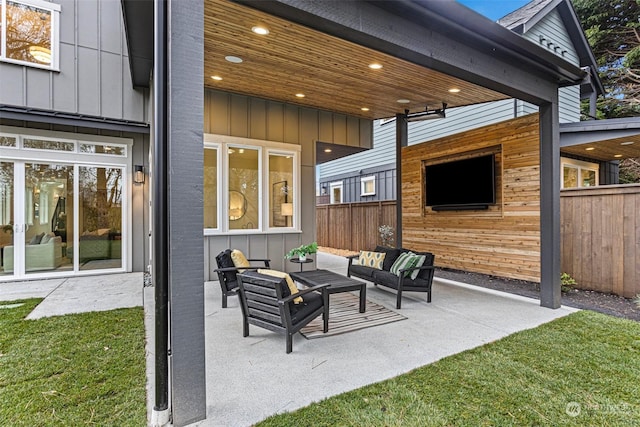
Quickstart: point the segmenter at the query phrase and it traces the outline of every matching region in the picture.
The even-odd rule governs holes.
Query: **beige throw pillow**
[[[240,270],[240,268],[245,267],[249,267],[251,266],[249,262],[245,256],[240,250],[235,249],[233,249],[230,255],[235,267],[239,269],[238,272],[243,273],[246,270]]]
[[[360,251],[360,253],[358,261],[359,265],[370,267],[377,269],[382,269],[386,253],[372,252],[364,251]]]
[[[293,280],[288,273],[270,269],[258,269],[257,272],[261,274],[268,275],[274,277],[280,278],[284,278],[288,286],[289,290],[291,294],[295,294],[299,291]],[[303,302],[303,297],[297,297],[292,301],[296,304]]]

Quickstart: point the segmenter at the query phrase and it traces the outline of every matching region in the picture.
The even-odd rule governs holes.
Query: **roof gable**
[[[555,10],[558,12],[567,33],[571,41],[579,59],[579,66],[589,68],[592,80],[598,93],[604,93],[604,89],[598,77],[598,67],[594,56],[573,6],[569,0],[534,0],[522,7],[510,13],[497,21],[501,25],[521,35],[523,35],[532,29],[542,20]]]

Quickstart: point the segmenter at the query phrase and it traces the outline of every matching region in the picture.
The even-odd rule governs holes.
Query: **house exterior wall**
[[[536,281],[540,281],[540,164],[538,115],[534,114],[487,126],[404,148],[402,152],[403,210],[403,246],[419,251],[428,251],[435,254],[436,266],[445,267],[494,275]],[[469,154],[489,151],[496,154],[496,204],[487,210],[435,212],[424,206],[424,164],[433,160],[454,159]]]
[[[133,89],[120,0],[52,0],[60,6],[59,45],[59,72],[12,63],[0,62],[0,104],[5,105],[73,114],[77,117],[77,125],[63,125],[24,120],[0,119],[0,125],[24,128],[24,133],[28,134],[30,129],[98,136],[128,138],[134,140],[130,156],[133,164],[143,165],[148,172],[149,134],[107,130],[95,128],[90,122],[83,122],[81,115],[135,122],[148,122],[149,114],[148,91]],[[148,237],[149,233],[149,196],[147,179],[145,184],[132,186],[130,190],[133,213],[131,226],[132,260],[129,271],[145,271],[149,261]]]
[[[546,48],[574,65],[579,65],[580,61],[576,50],[565,26],[558,10],[554,9],[533,26],[525,32],[522,36],[534,43]],[[578,86],[559,88],[559,111],[561,123],[567,123],[580,121],[580,90]],[[537,112],[537,107],[528,103],[524,103],[524,113]]]
[[[302,232],[265,233],[259,232],[243,234],[219,234],[205,237],[205,277],[212,281],[217,277],[214,271],[216,267],[215,257],[219,252],[228,248],[234,248],[242,250],[248,258],[270,258],[272,268],[288,271],[295,271],[299,266],[283,261],[283,255],[292,248],[316,240],[315,191],[315,147],[316,141],[364,147],[370,147],[372,143],[371,121],[348,117],[344,115],[208,89],[205,92],[205,102],[204,133],[265,140],[268,141],[301,145],[301,211],[300,215]]]
[[[70,113],[146,122],[145,93],[141,90],[133,90],[120,1],[116,0],[55,0],[61,7],[60,16],[59,71],[52,71],[15,64],[0,62],[0,104]]]
[[[321,196],[326,196],[330,190],[330,186],[332,182],[342,182],[343,186],[343,203],[391,200],[395,200],[396,196],[395,181],[396,183],[395,163],[375,167],[359,170],[356,175],[349,173],[333,176],[323,179],[320,183],[320,192]],[[375,194],[371,195],[362,195],[361,178],[375,177]],[[318,204],[325,203],[330,203],[330,197],[318,198]]]

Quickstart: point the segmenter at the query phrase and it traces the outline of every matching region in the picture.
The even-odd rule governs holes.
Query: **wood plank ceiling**
[[[572,154],[578,156],[590,158],[602,161],[609,161],[630,158],[636,158],[640,157],[640,134],[635,135],[598,141],[594,143],[588,143],[560,148],[562,153]]]
[[[449,108],[508,98],[502,94],[464,81],[302,26],[226,0],[205,0],[205,59],[204,70],[206,87],[332,111],[370,119],[390,117],[407,109],[414,112],[441,108],[443,101]],[[268,35],[258,35],[251,31],[254,26],[261,26],[270,30]],[[228,55],[243,59],[241,63],[234,63],[224,60]],[[375,70],[368,66],[373,63],[381,64],[383,68]],[[223,80],[214,80],[211,76],[217,76]],[[460,92],[452,93],[449,89],[456,89]],[[295,95],[304,93],[304,99]],[[400,104],[398,100],[409,100]]]

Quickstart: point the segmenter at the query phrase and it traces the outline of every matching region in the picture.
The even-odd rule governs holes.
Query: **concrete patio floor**
[[[230,298],[228,308],[221,309],[221,292],[217,282],[207,282],[205,289],[205,317],[207,376],[207,419],[193,426],[249,426],[271,415],[296,409],[337,394],[390,378],[456,353],[496,340],[518,331],[531,328],[576,311],[565,307],[555,310],[539,307],[539,301],[449,281],[435,279],[432,304],[426,303],[426,294],[406,293],[400,313],[409,319],[336,336],[308,340],[298,334],[294,337],[293,353],[286,355],[284,336],[250,325],[250,337],[242,338],[242,316],[237,297]],[[395,294],[369,284],[366,298],[395,311]],[[317,267],[332,270],[343,275],[346,271],[346,259],[320,252],[317,256]]]
[[[220,288],[217,282],[205,282],[205,327],[207,374],[207,419],[193,426],[249,426],[271,415],[296,409],[337,394],[390,378],[456,353],[499,339],[517,331],[532,328],[575,311],[566,307],[555,310],[540,307],[536,300],[436,278],[434,282],[433,303],[427,304],[425,294],[405,293],[400,313],[408,319],[336,336],[308,340],[298,334],[294,337],[293,353],[286,355],[284,336],[250,325],[250,337],[242,338],[242,317],[237,296],[230,298],[228,308],[222,310]],[[28,318],[34,318],[86,311],[95,311],[144,305],[147,348],[148,411],[153,407],[153,336],[154,288],[143,288],[142,272],[19,282],[0,283],[0,301],[39,297],[46,298]],[[395,311],[395,293],[368,285],[367,299]],[[317,256],[317,266],[342,274],[346,273],[346,259],[320,252]]]

